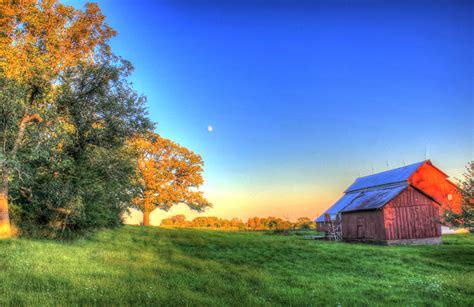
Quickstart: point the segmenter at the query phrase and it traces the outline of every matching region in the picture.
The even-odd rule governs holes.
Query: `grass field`
[[[0,240],[0,305],[10,304],[47,305],[89,304],[192,305],[346,305],[362,304],[431,305],[474,305],[474,235],[470,234],[445,236],[443,246],[416,246],[394,247],[312,241],[296,236],[280,236],[263,233],[231,232],[179,229],[147,228],[128,226],[117,230],[101,232],[92,238],[69,243],[22,239]]]

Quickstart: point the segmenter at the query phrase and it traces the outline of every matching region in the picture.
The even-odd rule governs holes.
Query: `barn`
[[[441,226],[437,221],[441,212],[447,208],[454,210],[460,205],[460,196],[456,186],[449,180],[447,175],[432,164],[430,160],[417,163],[356,179],[354,183],[344,191],[345,195],[316,220],[318,230],[324,231],[337,220],[341,225],[343,239],[349,241],[367,241],[388,244],[421,244],[425,243],[436,244],[441,242]]]

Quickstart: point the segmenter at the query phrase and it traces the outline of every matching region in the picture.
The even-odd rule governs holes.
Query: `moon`
[[[207,128],[208,132],[212,132],[213,130],[213,126],[209,125]]]

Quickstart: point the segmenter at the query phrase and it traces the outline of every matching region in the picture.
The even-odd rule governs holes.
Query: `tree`
[[[245,225],[241,219],[236,218],[232,218],[229,223],[231,228],[244,229],[245,227]]]
[[[189,223],[186,219],[185,215],[179,214],[181,215],[177,215],[166,218],[162,220],[160,225],[165,226],[183,227],[187,227]]]
[[[143,212],[144,216],[143,221],[143,225],[149,225],[149,216],[152,211],[157,208],[167,211],[173,206],[180,203],[186,204],[191,209],[201,212],[212,205],[204,198],[203,193],[197,190],[204,182],[202,175],[203,171],[203,161],[201,157],[188,149],[158,135],[152,132],[134,137],[129,141],[129,145],[132,151],[136,153],[136,162],[138,195],[132,202],[135,207]]]
[[[78,10],[60,3],[56,0],[5,0],[0,7],[0,58],[1,98],[2,102],[0,136],[1,151],[0,156],[0,236],[10,236],[10,224],[8,200],[9,186],[19,150],[27,143],[24,139],[28,129],[44,121],[55,101],[50,98],[54,97],[56,85],[61,84],[64,73],[82,63],[94,63],[100,61],[102,57],[110,54],[108,40],[116,33],[104,22],[105,18],[96,4],[87,4],[84,10]]]
[[[201,216],[194,218],[191,222],[192,227],[203,228],[207,227],[208,225],[207,217]]]
[[[247,225],[250,229],[255,230],[260,230],[264,229],[264,226],[262,226],[261,218],[257,217],[253,217],[255,218],[249,218],[247,222]]]
[[[299,218],[298,218],[295,226],[301,229],[310,229],[313,224],[313,222],[310,218],[306,217],[301,217]]]
[[[461,195],[461,205],[459,211],[449,210],[445,210],[443,217],[443,223],[449,227],[458,228],[464,228],[468,229],[473,232],[474,228],[474,161],[470,161],[466,166],[466,171],[463,175],[464,178],[462,180],[458,180],[458,184]]]
[[[126,140],[134,135],[148,130],[153,126],[146,117],[144,97],[138,96],[126,79],[132,71],[130,63],[111,56],[107,61],[92,65],[80,65],[64,74],[62,83],[57,89],[53,104],[46,116],[47,120],[25,134],[24,141],[36,146],[23,146],[19,150],[17,159],[19,171],[12,174],[13,179],[10,191],[12,202],[21,206],[13,210],[13,219],[23,234],[60,238],[72,237],[94,229],[121,225],[121,215],[134,196],[131,184],[134,173],[133,157],[124,145]]]

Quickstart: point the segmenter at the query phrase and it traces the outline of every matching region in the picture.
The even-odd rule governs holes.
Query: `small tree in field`
[[[203,161],[201,157],[188,149],[177,144],[154,133],[148,133],[148,134],[135,137],[129,143],[132,150],[136,153],[137,157],[136,161],[138,194],[133,201],[133,205],[143,212],[143,225],[149,225],[149,217],[151,212],[157,208],[167,211],[173,206],[180,203],[186,204],[190,209],[200,211],[212,206],[204,197],[202,193],[197,190],[204,182],[202,175],[203,171]]]
[[[445,210],[443,217],[443,221],[447,226],[455,228],[465,228],[470,230],[471,232],[474,231],[474,161],[469,161],[466,167],[466,171],[463,176],[464,178],[458,181],[459,189],[461,193],[461,206],[460,211],[456,212],[449,210]]]

